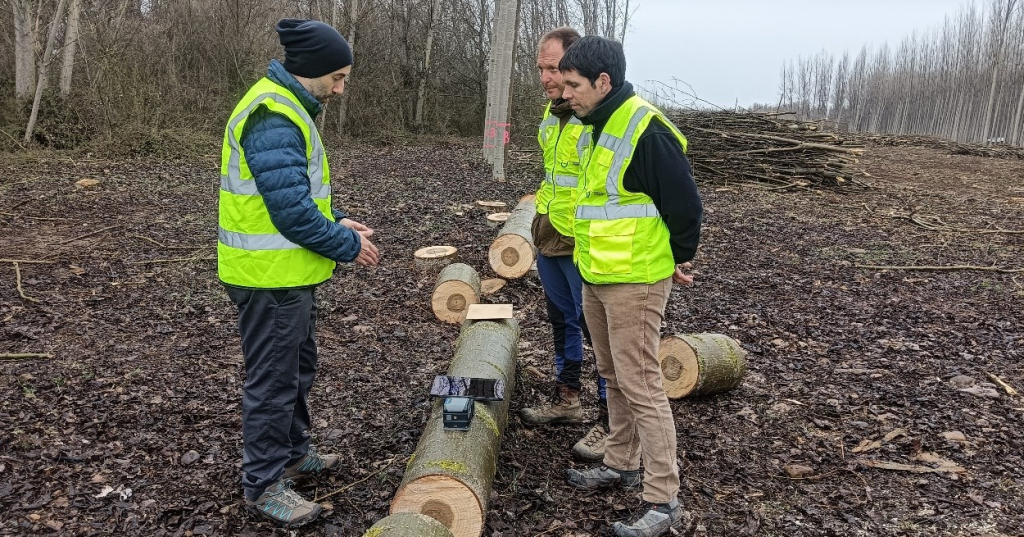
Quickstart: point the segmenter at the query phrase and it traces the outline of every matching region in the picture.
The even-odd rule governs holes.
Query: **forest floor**
[[[774,536],[1024,536],[1024,396],[1009,396],[989,375],[1024,391],[1024,273],[994,271],[1024,269],[1024,161],[961,156],[923,147],[871,147],[861,163],[869,174],[858,187],[780,192],[748,184],[700,184],[706,211],[695,286],[673,290],[663,333],[714,332],[737,338],[749,352],[748,372],[740,388],[718,396],[673,401],[679,440],[683,501],[696,517],[684,533],[701,536],[770,535]],[[53,357],[0,360],[0,535],[289,535],[245,513],[239,485],[242,360],[233,307],[216,279],[217,163],[213,156],[189,162],[99,159],[88,155],[0,155],[0,354],[45,353]],[[513,152],[509,182],[492,182],[476,142],[452,141],[400,146],[347,142],[331,151],[337,205],[374,228],[383,258],[378,268],[344,267],[318,291],[320,367],[312,395],[314,436],[321,451],[341,454],[342,470],[300,489],[309,496],[332,495],[323,518],[294,535],[357,536],[384,516],[429,414],[429,382],[447,369],[458,328],[435,320],[429,300],[436,273],[415,268],[412,252],[425,245],[457,246],[461,260],[491,278],[486,251],[495,234],[475,200],[515,201],[534,189],[540,175],[536,152]],[[569,448],[591,425],[528,429],[512,416],[503,441],[484,536],[604,536],[610,522],[638,515],[641,501],[634,492],[577,493],[563,483],[564,468],[576,465]],[[530,277],[512,281],[489,301],[514,303],[521,326],[520,375],[510,412],[546,400],[552,382],[529,371],[550,371],[552,346],[539,281]],[[980,269],[912,270],[863,266],[955,266]],[[584,397],[591,419],[596,396],[590,382]]]

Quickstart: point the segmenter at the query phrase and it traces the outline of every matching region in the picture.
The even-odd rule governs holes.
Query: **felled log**
[[[417,266],[421,268],[433,268],[445,266],[455,261],[457,252],[457,248],[450,246],[431,246],[422,248],[414,252],[414,256]]]
[[[475,270],[470,266],[462,263],[454,263],[445,267],[440,273],[435,284],[431,297],[431,307],[436,317],[442,321],[452,323],[459,323],[463,321],[469,305],[478,303],[481,295],[481,285],[479,277]]]
[[[519,336],[518,324],[513,320],[465,322],[458,340],[454,357],[447,374],[453,376],[500,379],[505,382],[505,400],[493,402],[475,401],[474,417],[467,431],[444,430],[442,424],[442,399],[433,401],[433,409],[391,505],[390,513],[411,512],[425,514],[444,524],[455,537],[479,537],[483,530],[499,453],[502,436],[507,424],[509,403],[514,393],[516,356]]]
[[[520,278],[526,274],[535,260],[535,252],[532,240],[531,226],[536,211],[533,197],[529,196],[523,198],[509,216],[498,235],[489,248],[488,257],[490,265],[497,274],[505,278]]]
[[[670,335],[660,339],[659,358],[664,388],[669,398],[680,398],[712,394],[730,390],[739,386],[746,371],[746,352],[737,341],[722,334],[703,333]]]
[[[403,512],[390,515],[379,521],[364,533],[362,537],[452,537],[452,533],[440,522],[426,515],[415,513],[407,513]]]

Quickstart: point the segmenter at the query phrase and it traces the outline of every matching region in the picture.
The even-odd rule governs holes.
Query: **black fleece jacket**
[[[632,159],[625,172],[623,184],[628,191],[646,194],[651,198],[669,229],[671,250],[676,263],[690,261],[694,257],[699,240],[703,209],[701,200],[694,180],[690,163],[672,132],[659,121],[652,121],[640,137]],[[622,86],[612,91],[588,116],[579,118],[581,122],[594,127],[592,143],[597,142],[604,127],[610,117],[626,100],[635,95],[632,85],[627,81]]]

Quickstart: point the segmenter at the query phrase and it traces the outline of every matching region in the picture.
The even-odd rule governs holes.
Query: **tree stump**
[[[457,324],[463,321],[467,312],[469,305],[478,303],[481,295],[481,285],[479,277],[475,270],[470,266],[462,263],[454,263],[445,267],[440,273],[434,287],[431,297],[431,307],[436,317],[442,321]]]
[[[375,524],[364,533],[363,537],[452,537],[452,533],[441,523],[429,516],[417,513],[396,513],[382,519]]]
[[[514,394],[516,358],[519,338],[519,324],[513,320],[464,322],[448,375],[504,380],[506,388],[505,400],[492,402],[475,401],[475,414],[467,431],[444,430],[442,424],[442,399],[434,399],[432,412],[391,505],[390,513],[411,512],[425,514],[444,524],[455,537],[479,537],[483,530],[503,433],[507,425],[509,404]]]
[[[433,268],[446,266],[456,260],[457,248],[450,246],[432,246],[422,248],[414,252],[414,256],[417,266],[421,268]]]
[[[489,227],[498,227],[504,225],[511,213],[503,212],[499,212],[497,213],[493,213],[486,215],[487,223]]]
[[[659,359],[664,387],[669,398],[680,398],[717,393],[738,387],[746,370],[745,356],[746,352],[737,341],[722,334],[704,333],[700,334],[681,334],[666,336],[660,340]]]
[[[528,199],[523,199],[511,213],[499,232],[498,236],[492,243],[489,249],[488,256],[490,265],[497,274],[505,278],[519,278],[526,275],[535,260],[535,251],[532,239],[531,227],[535,212],[535,206],[532,198]]]

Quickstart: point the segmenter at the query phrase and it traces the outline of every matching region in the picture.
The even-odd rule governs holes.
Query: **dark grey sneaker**
[[[324,471],[334,469],[340,462],[340,456],[332,454],[319,454],[315,447],[311,445],[307,454],[294,464],[286,468],[281,479],[287,479],[300,480],[306,477],[318,474]]]
[[[682,508],[678,499],[666,504],[651,504],[650,509],[638,520],[628,525],[622,522],[616,522],[613,527],[616,537],[660,537],[670,534],[672,526],[680,526],[688,515]]]
[[[569,484],[577,488],[588,490],[619,487],[626,488],[636,488],[642,486],[642,477],[639,470],[620,470],[611,468],[603,465],[585,470],[566,469],[566,479]]]
[[[292,489],[293,484],[291,480],[281,479],[269,487],[255,500],[246,500],[246,505],[249,510],[282,526],[289,528],[299,527],[315,520],[321,512],[320,504],[307,501]]]

